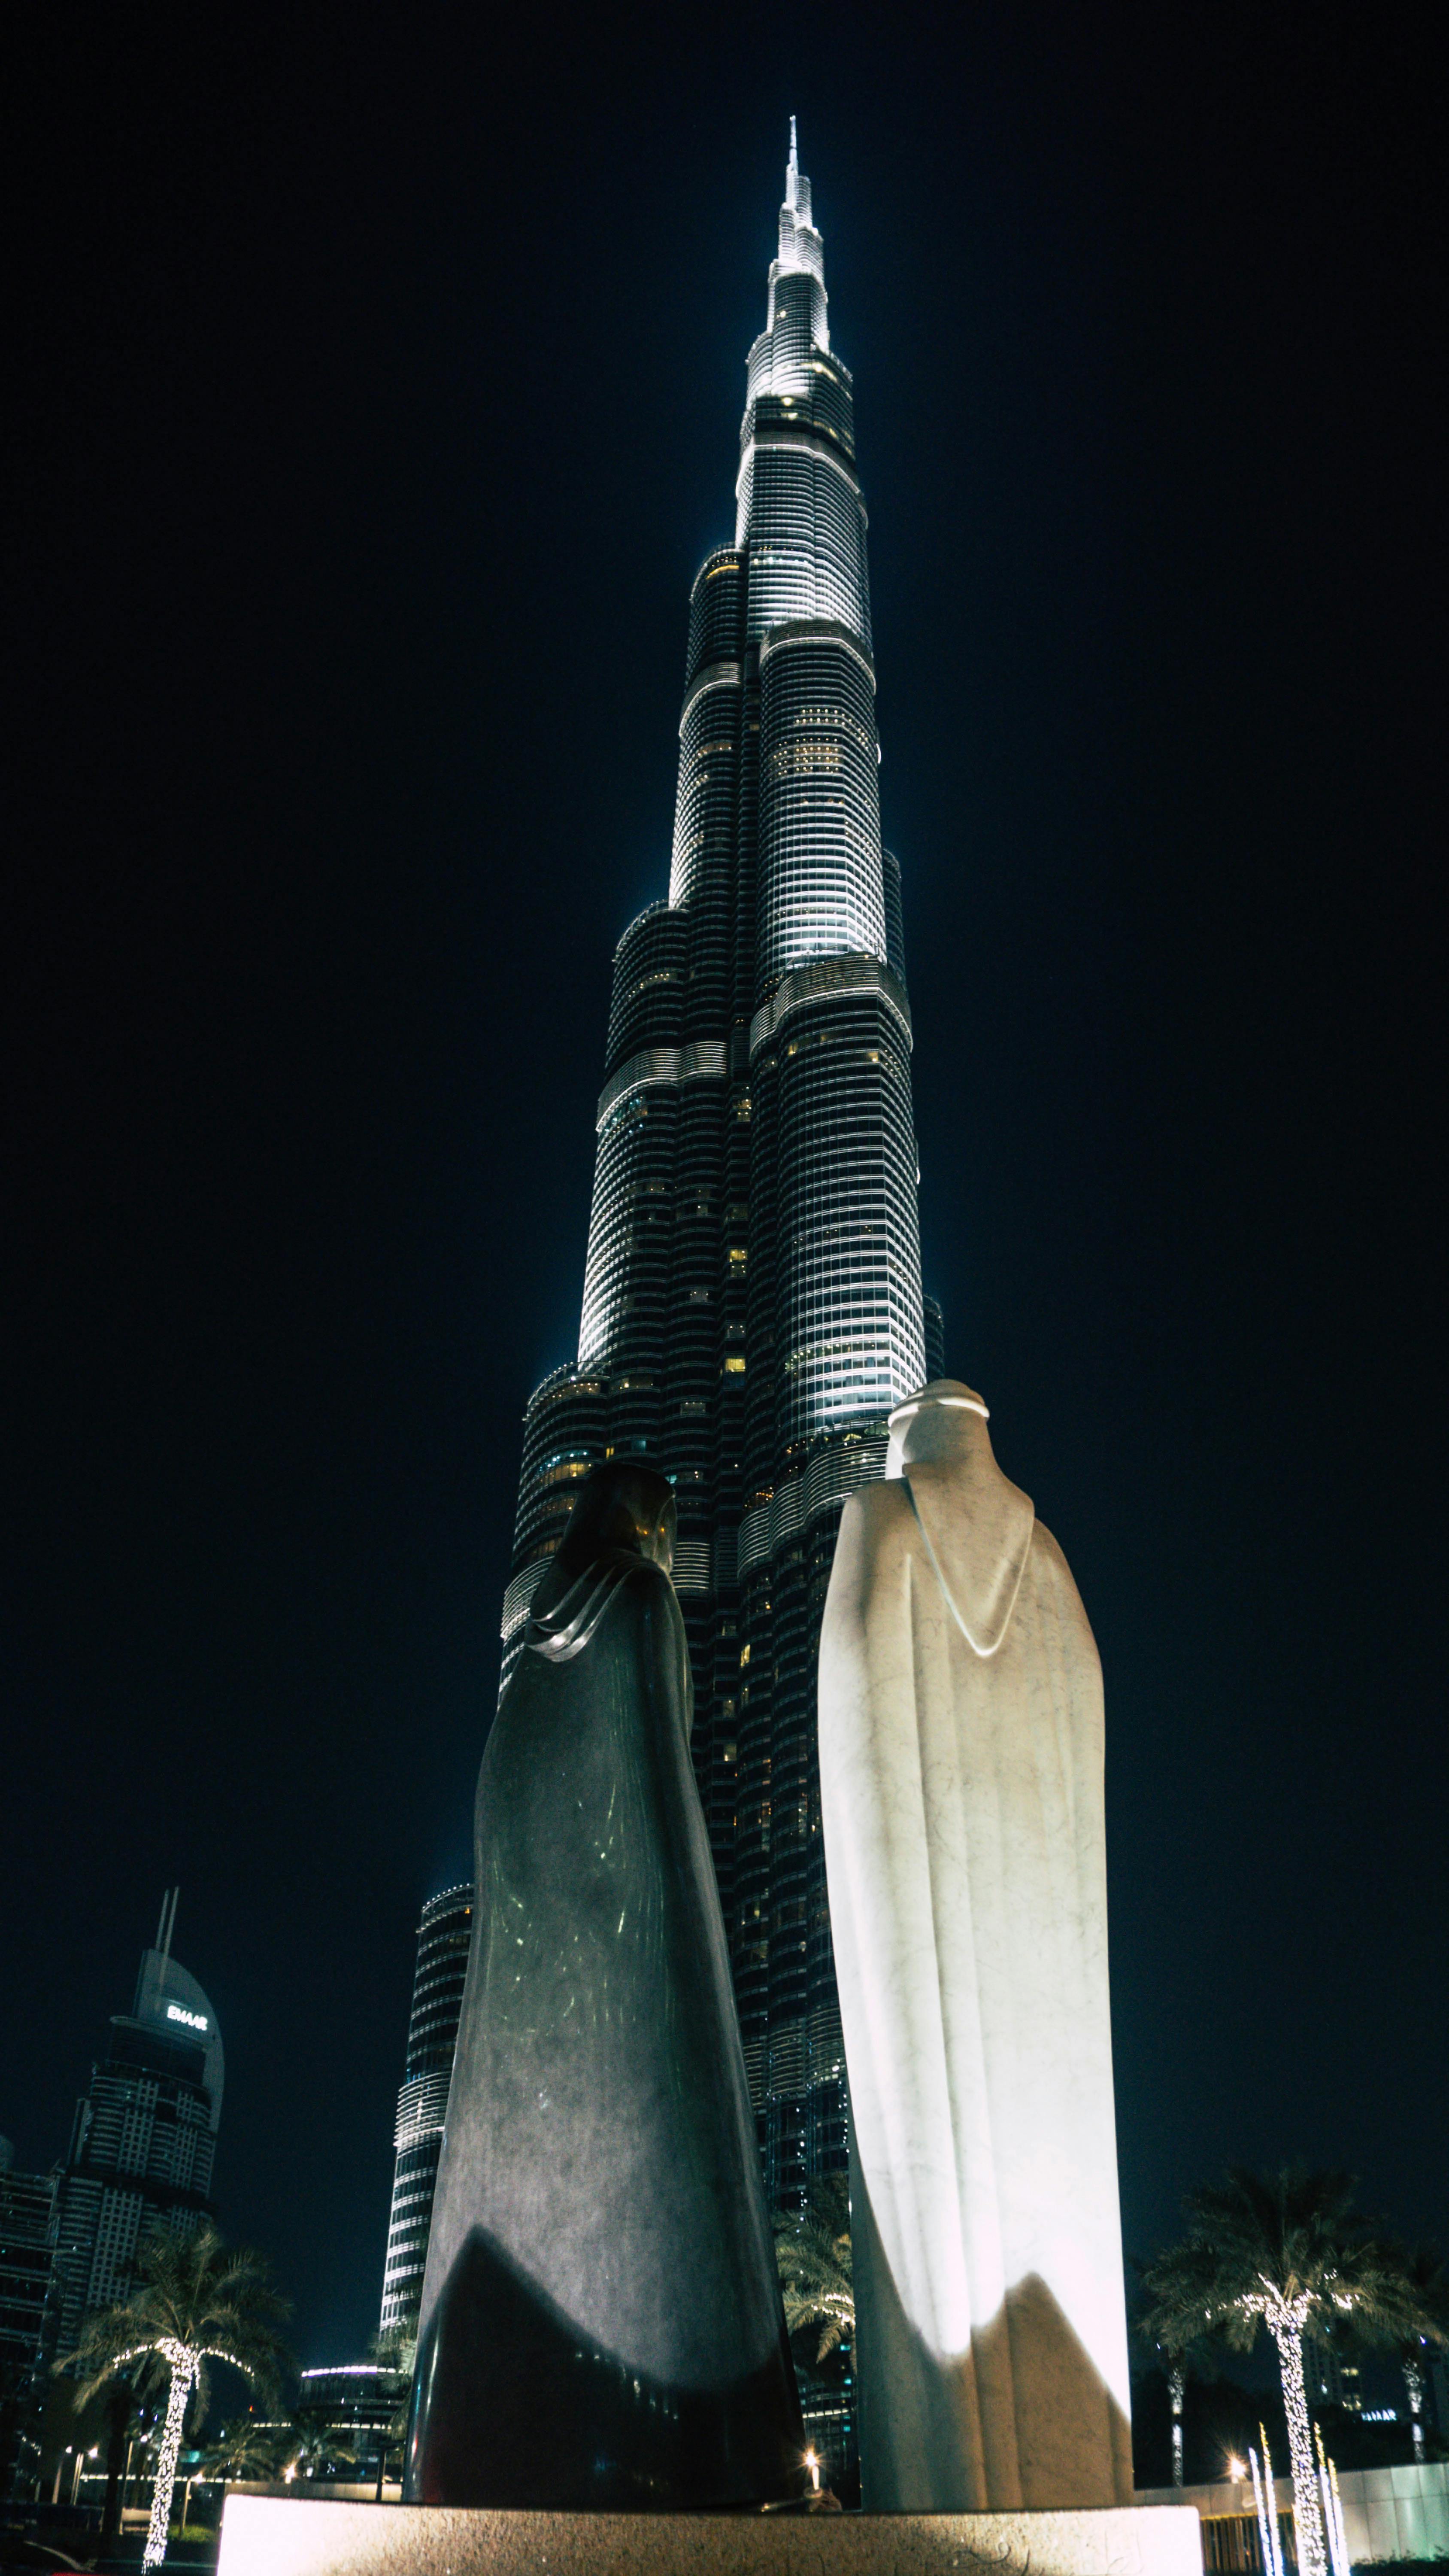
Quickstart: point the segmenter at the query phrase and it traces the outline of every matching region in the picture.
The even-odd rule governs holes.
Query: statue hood
[[[595,1465],[580,1486],[560,1546],[538,1588],[525,1632],[525,1647],[553,1662],[570,1661],[591,1641],[621,1585],[646,1572],[662,1576],[667,1586],[676,1525],[675,1495],[667,1477],[641,1454]]]
[[[612,1550],[589,1565],[551,1607],[530,1617],[525,1632],[525,1647],[554,1662],[572,1661],[591,1641],[622,1584],[648,1572],[668,1583],[664,1570],[632,1551]]]
[[[978,1656],[989,1657],[998,1650],[1008,1630],[1030,1550],[1035,1518],[1033,1502],[997,1467],[986,1426],[985,1407],[965,1389],[944,1398],[942,1429],[949,1427],[950,1451],[906,1462],[901,1473],[930,1560],[957,1624]],[[931,1405],[933,1389],[917,1405]]]

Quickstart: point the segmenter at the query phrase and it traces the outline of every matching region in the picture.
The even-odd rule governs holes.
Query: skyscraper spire
[[[778,317],[776,283],[783,274],[803,270],[812,273],[818,289],[812,293],[809,323],[811,339],[820,347],[828,349],[823,244],[813,224],[811,182],[799,167],[795,117],[791,116],[791,153],[787,164],[785,197],[779,213],[777,257],[770,272],[771,296],[766,338],[773,341]],[[805,388],[776,382],[775,391],[799,391]],[[751,394],[757,390],[751,377]]]
[[[692,1747],[730,1939],[744,2050],[772,2200],[798,2205],[809,2178],[846,2169],[844,2063],[824,1877],[815,1740],[815,1652],[839,1515],[848,1492],[884,1473],[887,1416],[926,1373],[899,869],[882,845],[865,507],[855,461],[852,377],[830,348],[822,243],[794,121],[765,326],[749,351],[733,542],[707,557],[692,590],[669,893],[626,929],[616,950],[577,1360],[544,1380],[527,1408],[512,1578],[504,1603],[505,1677],[522,1649],[528,1606],[591,1463],[632,1450],[651,1452],[674,1482],[679,1523],[673,1566],[695,1674]]]
[[[178,1886],[165,1892],[163,1901],[156,1945],[161,1957],[163,1977],[171,1948],[179,1890]]]

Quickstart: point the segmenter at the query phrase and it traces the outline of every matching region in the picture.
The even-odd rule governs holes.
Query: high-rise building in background
[[[771,2197],[797,2201],[810,2177],[846,2165],[844,2069],[820,1830],[814,1684],[817,1637],[840,1511],[848,1492],[883,1472],[890,1407],[942,1367],[939,1308],[923,1306],[899,867],[882,845],[865,508],[856,464],[851,375],[831,349],[822,248],[793,130],[765,328],[749,353],[733,543],[708,556],[692,588],[670,889],[624,931],[615,959],[577,1361],[545,1378],[527,1405],[513,1566],[502,1618],[507,1680],[536,1584],[560,1538],[577,1484],[596,1460],[646,1449],[673,1475],[679,1512],[675,1571],[696,1685],[693,1752],[729,1931],[742,2034]]]
[[[400,2407],[405,2406],[410,2383],[408,2373],[374,2363],[314,2367],[300,2371],[292,2422],[305,2436],[314,2463],[308,2475],[337,2477],[345,2481],[371,2483],[390,2460],[395,2475],[400,2471],[402,2445],[394,2430]]]
[[[170,1954],[178,1890],[164,1900],[156,1946],[143,1953],[132,2012],[111,2017],[105,2052],[93,2067],[88,2094],[79,2102],[59,2196],[56,2258],[61,2352],[72,2349],[87,2315],[129,2296],[141,2247],[156,2232],[185,2237],[210,2213],[212,2172],[224,2083],[224,2053],[215,2013],[200,1985]]]
[[[39,2465],[39,2426],[50,2362],[54,2357],[58,2319],[53,2288],[57,2176],[16,2172],[10,2140],[0,2137],[0,2499],[30,2491]]]
[[[398,2098],[395,2132],[396,2159],[380,2318],[380,2331],[411,2327],[416,2319],[421,2295],[439,2158],[471,1937],[473,1898],[471,1884],[441,1891],[424,1905],[420,1921],[404,2080]]]

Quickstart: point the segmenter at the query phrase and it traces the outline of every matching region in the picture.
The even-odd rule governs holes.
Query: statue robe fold
[[[563,1590],[557,1559],[487,1743],[477,1791],[475,1924],[428,2249],[405,2494],[420,2502],[545,2507],[705,2507],[769,2502],[800,2493],[802,2433],[732,1994],[724,1926],[688,1746],[693,1703],[683,1619],[667,1571],[631,1549],[605,1548]]]
[[[852,2112],[852,2204],[863,2495],[872,2510],[966,2510],[1107,2506],[1132,2501],[1128,2381],[1108,1995],[1101,1666],[1066,1560],[1028,1501],[995,1467],[981,1401],[947,1380],[905,1409],[904,1472],[851,1498],[844,1510],[819,1649],[820,1767],[828,1883]]]

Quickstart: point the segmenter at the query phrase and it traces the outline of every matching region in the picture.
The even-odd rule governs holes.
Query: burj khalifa
[[[882,845],[866,512],[855,456],[852,376],[831,347],[822,246],[793,124],[765,327],[749,352],[733,540],[706,558],[691,592],[669,893],[627,926],[615,953],[577,1360],[546,1376],[527,1404],[512,1574],[503,1613],[505,1680],[520,1648],[529,1603],[589,1466],[608,1456],[647,1451],[674,1479],[679,1534],[673,1570],[688,1633],[695,1693],[693,1752],[727,1922],[744,2047],[770,2198],[797,2203],[811,2177],[845,2168],[847,2102],[822,1845],[815,1731],[815,1649],[842,1501],[884,1470],[888,1410],[941,1368],[939,1313],[923,1298],[899,867]]]

